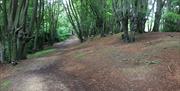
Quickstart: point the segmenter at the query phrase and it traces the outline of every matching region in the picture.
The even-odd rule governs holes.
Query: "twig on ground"
[[[168,64],[168,69],[172,74],[173,72],[170,66]]]

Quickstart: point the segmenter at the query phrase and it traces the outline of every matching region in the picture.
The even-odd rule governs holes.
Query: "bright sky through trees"
[[[48,0],[48,2],[52,3],[53,2],[56,0]],[[64,4],[67,4],[65,3],[69,0],[62,0]]]

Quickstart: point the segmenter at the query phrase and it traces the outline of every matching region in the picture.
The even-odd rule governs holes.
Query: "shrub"
[[[168,12],[164,14],[163,19],[163,28],[162,32],[180,32],[180,15],[176,13],[170,12]]]
[[[57,34],[58,32],[58,37],[59,41],[63,41],[67,39],[71,36],[71,31],[69,30],[65,27],[62,27],[58,29]]]

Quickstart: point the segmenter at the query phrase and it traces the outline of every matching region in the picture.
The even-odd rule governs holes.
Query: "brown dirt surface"
[[[135,43],[123,43],[119,37],[120,35],[109,36],[104,38],[95,38],[87,41],[87,42],[80,44],[76,38],[75,40],[71,39],[63,43],[55,44],[56,52],[47,57],[35,58],[22,61],[20,64],[14,67],[9,65],[4,65],[0,64],[0,91],[180,91],[180,33],[148,33],[141,35],[137,35],[137,39]]]

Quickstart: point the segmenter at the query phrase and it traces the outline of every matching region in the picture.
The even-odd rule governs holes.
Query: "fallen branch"
[[[172,74],[173,72],[170,66],[168,64],[168,69]]]

